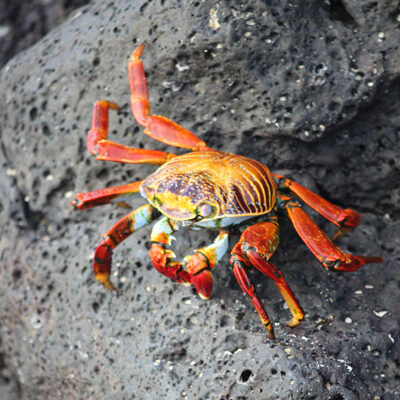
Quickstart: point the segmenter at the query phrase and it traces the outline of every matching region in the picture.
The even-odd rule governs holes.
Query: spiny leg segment
[[[222,258],[226,252],[228,247],[228,233],[222,230],[212,244],[203,248],[195,250],[194,254],[186,256],[183,263],[174,260],[175,254],[167,248],[171,243],[173,233],[178,229],[177,225],[166,217],[164,217],[155,224],[152,231],[151,238],[152,246],[150,252],[150,257],[155,268],[164,275],[177,282],[184,284],[192,284],[202,299],[209,299],[212,289],[212,278],[211,271]]]

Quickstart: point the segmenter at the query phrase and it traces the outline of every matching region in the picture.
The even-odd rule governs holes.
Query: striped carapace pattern
[[[194,208],[205,201],[218,205],[220,214],[215,217],[230,216],[259,215],[265,214],[271,210],[275,203],[276,195],[276,185],[267,167],[259,162],[242,156],[216,151],[200,151],[174,157],[142,182],[141,191],[150,201],[159,194],[167,193],[181,199],[189,199]],[[162,205],[159,210],[163,211]]]

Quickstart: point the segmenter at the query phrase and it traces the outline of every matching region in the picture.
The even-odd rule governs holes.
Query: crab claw
[[[199,273],[191,277],[191,282],[195,288],[201,298],[205,300],[209,299],[211,295],[213,283],[212,276],[211,272],[208,270],[204,270]]]
[[[155,266],[157,270],[161,268],[165,268],[171,259],[175,258],[175,254],[172,251],[168,250],[157,244],[153,244],[150,250],[149,254],[154,266]]]
[[[112,283],[110,279],[110,275],[112,255],[112,251],[108,245],[107,245],[106,241],[102,240],[97,248],[96,248],[94,256],[93,268],[95,275],[96,279],[100,281],[106,288],[116,291],[115,287]]]
[[[186,264],[186,268],[188,272],[191,276],[191,282],[202,299],[209,299],[211,295],[212,289],[213,284],[212,275],[208,268],[213,268],[213,266],[205,255],[201,253],[196,253],[185,257]]]
[[[153,243],[149,253],[154,267],[161,273],[166,276],[175,281],[182,284],[190,284],[190,276],[182,267],[182,263],[171,260],[175,258],[175,254],[171,251],[166,249],[162,246],[155,243]]]

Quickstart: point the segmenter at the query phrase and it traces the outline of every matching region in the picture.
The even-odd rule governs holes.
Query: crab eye
[[[198,207],[198,212],[199,216],[204,217],[202,218],[206,217],[210,216],[210,215],[212,212],[212,207],[210,204],[206,203],[203,204]]]

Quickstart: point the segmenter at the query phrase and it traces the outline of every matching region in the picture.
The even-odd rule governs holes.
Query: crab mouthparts
[[[158,207],[161,212],[169,218],[175,220],[190,220],[196,217],[195,213],[189,210],[182,208],[170,208],[166,205],[162,205]]]

